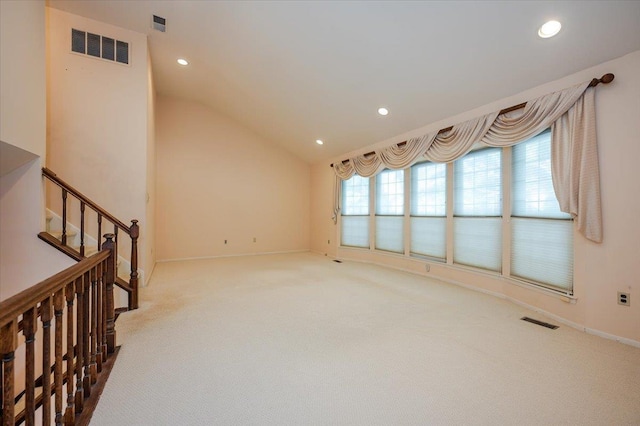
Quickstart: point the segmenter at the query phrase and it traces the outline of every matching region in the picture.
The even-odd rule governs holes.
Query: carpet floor
[[[524,315],[548,322],[554,321],[504,300],[425,277],[372,265],[351,262],[337,263],[317,254],[301,253],[158,263],[149,286],[141,290],[141,308],[121,315],[116,324],[120,353],[90,425],[569,425],[640,425],[640,350],[562,326],[555,331],[519,320]]]

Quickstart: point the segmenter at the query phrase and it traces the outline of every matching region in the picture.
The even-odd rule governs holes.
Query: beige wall
[[[0,178],[0,300],[5,299],[71,265],[72,261],[37,238],[37,234],[43,229],[44,208],[41,169],[46,150],[45,77],[45,10],[44,1],[0,1],[0,140],[36,154],[40,157],[5,175]]]
[[[62,178],[128,225],[131,219],[138,219],[141,230],[139,245],[139,265],[141,269],[151,268],[149,257],[153,238],[148,238],[149,227],[146,222],[153,216],[148,212],[147,193],[153,193],[153,182],[148,182],[153,173],[149,163],[153,148],[153,140],[150,108],[152,84],[149,78],[149,61],[146,35],[130,31],[47,7],[48,38],[47,42],[48,64],[47,77],[48,151],[47,166]],[[130,64],[124,65],[70,52],[70,39],[71,27],[129,42]],[[48,206],[55,208],[59,196],[56,192],[54,197],[48,199]],[[119,254],[128,257],[129,250],[126,245],[120,248]],[[123,244],[129,238],[121,238]],[[112,231],[104,228],[103,233]]]
[[[453,266],[432,263],[429,275],[494,293],[534,307],[594,333],[620,338],[632,344],[640,344],[640,266],[637,259],[640,248],[640,198],[640,176],[637,162],[640,157],[640,61],[640,50],[631,54],[482,107],[430,125],[325,162],[314,164],[312,171],[312,188],[314,212],[311,225],[313,229],[311,247],[315,251],[344,258],[384,264],[425,274],[425,262],[403,256],[378,253],[374,251],[338,248],[338,227],[331,222],[332,196],[330,163],[347,158],[352,155],[369,151],[377,146],[384,146],[432,131],[554,91],[608,72],[614,73],[617,77],[612,84],[599,86],[597,90],[597,117],[604,227],[604,241],[601,245],[590,242],[579,234],[575,233],[575,256],[574,289],[577,300],[573,303],[559,297],[518,285],[494,275],[470,272]],[[617,291],[631,292],[631,304],[627,307],[617,305]],[[326,233],[333,235],[331,246],[326,244]]]
[[[19,1],[1,1],[0,5],[1,33],[0,42],[2,58],[0,62],[0,111],[1,115],[0,128],[0,140],[22,148],[44,158],[46,150],[45,139],[46,130],[45,113],[45,32],[44,1],[23,2]]]
[[[309,195],[310,185],[309,166],[289,153],[255,135],[227,118],[200,104],[159,96],[157,104],[157,207],[156,230],[158,260],[162,260],[286,251],[309,250]]]

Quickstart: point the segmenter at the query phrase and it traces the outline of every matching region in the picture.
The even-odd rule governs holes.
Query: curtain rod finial
[[[611,73],[608,73],[603,75],[600,79],[596,78],[593,79],[589,85],[589,87],[594,87],[601,83],[605,84],[609,84],[610,83],[614,80],[615,76]]]
[[[613,81],[615,77],[615,75],[611,73],[606,73],[608,74],[603,75],[600,80],[602,83],[607,84]]]

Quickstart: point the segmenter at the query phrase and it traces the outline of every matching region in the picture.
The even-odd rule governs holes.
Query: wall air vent
[[[76,29],[71,29],[71,50],[73,52],[123,64],[129,64],[129,43],[111,38],[80,30]]]
[[[162,32],[166,32],[166,19],[162,17],[153,14],[152,19],[152,28],[155,30]]]

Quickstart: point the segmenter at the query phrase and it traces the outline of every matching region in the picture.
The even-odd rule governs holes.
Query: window
[[[411,169],[411,253],[419,255],[432,257],[444,260],[446,256],[446,164],[426,162],[414,165]]]
[[[458,160],[454,164],[454,233],[453,237],[454,255],[454,263],[477,267],[495,271],[501,271],[502,255],[502,235],[501,230],[502,222],[501,218],[502,212],[501,149],[492,148],[475,151]]]
[[[527,141],[512,147],[512,192],[511,247],[511,275],[566,290],[572,290],[573,270],[573,226],[570,214],[561,212],[553,187],[551,173],[551,133],[547,131]]]
[[[342,182],[342,209],[341,232],[341,244],[344,246],[362,247],[369,248],[369,178],[364,178],[358,175],[354,175],[353,177]]]
[[[384,170],[372,179],[356,176],[343,182],[342,246],[360,247],[439,261],[451,266],[460,265],[494,272],[503,276],[567,294],[573,294],[573,221],[570,215],[560,211],[551,176],[551,131],[547,131],[509,148],[484,148],[473,151],[452,163],[442,164],[427,161],[413,165],[410,170]],[[375,189],[370,187],[375,178]],[[503,197],[503,190],[510,195]]]
[[[403,230],[404,222],[404,170],[386,170],[376,175],[376,240],[375,245],[376,249],[401,253],[404,253],[404,234]]]

